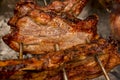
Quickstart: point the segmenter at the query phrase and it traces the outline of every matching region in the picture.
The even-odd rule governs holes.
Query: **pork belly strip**
[[[66,13],[73,16],[78,16],[81,12],[82,10],[85,6],[89,0],[66,0],[62,1],[58,0],[54,0],[51,4],[49,4],[46,6],[41,6],[37,4],[36,4],[35,0],[20,0],[17,4],[15,10],[15,14],[16,12],[20,13],[22,13],[18,15],[21,16],[21,14],[24,14],[22,12],[26,13],[32,10],[36,9],[43,10],[45,12],[53,12],[61,14],[62,13]]]
[[[56,69],[60,67],[69,62],[77,61],[81,61],[87,59],[88,56],[93,56],[97,54],[97,53],[101,53],[109,55],[113,55],[111,54],[115,55],[120,55],[118,54],[116,45],[112,42],[109,42],[103,39],[97,39],[92,41],[91,42],[91,43],[80,45],[74,46],[71,48],[65,50],[61,50],[56,52],[51,52],[47,54],[42,56],[43,57],[36,59],[38,58],[33,58],[26,60],[19,61],[19,60],[2,61],[0,63],[1,64],[0,66],[3,67],[11,65],[10,66],[14,65],[13,66],[21,64],[25,66],[23,66],[25,70],[26,69],[42,70],[51,70]],[[118,57],[118,59],[116,57],[115,60],[118,60],[119,60],[119,56]],[[118,62],[119,64],[119,61]]]
[[[94,57],[95,56],[90,57],[90,56],[86,58],[86,59],[78,61],[70,62],[66,63],[64,66],[65,69],[68,77],[69,79],[70,80],[82,80],[91,79],[99,76],[103,74],[99,66]],[[29,80],[63,80],[63,76],[62,67],[55,69],[49,70],[33,71],[31,70],[33,69],[26,71],[15,71],[15,69],[17,68],[13,67],[8,66],[10,67],[5,66],[7,67],[3,69],[1,67],[0,70],[1,68],[0,75],[2,75],[0,78],[16,80],[20,79]],[[109,71],[119,64],[120,64],[120,55],[117,53],[112,53],[113,51],[109,54],[108,53],[100,55],[99,58],[102,62],[103,65],[107,71]],[[22,67],[24,66],[22,64],[20,65],[16,65],[18,70],[19,68],[19,66]],[[13,70],[10,69],[14,68],[13,69]],[[33,64],[35,63],[30,63]],[[110,52],[109,50],[108,52]]]
[[[71,15],[72,16],[76,15],[76,17],[79,13],[80,15],[80,13],[89,0],[71,0],[57,1],[53,1],[50,5],[49,3],[46,7],[45,5],[44,7],[37,4],[36,4],[35,0],[20,0],[16,5],[14,12],[14,16],[9,20],[9,24],[13,26],[11,27],[15,26],[17,25],[15,25],[18,19],[26,15],[30,12],[36,9],[39,11],[48,12],[50,12],[54,14],[55,13],[58,15],[60,15],[64,13],[68,15],[69,15],[69,19]]]
[[[46,52],[53,51],[55,50],[54,46],[56,45],[54,44],[58,44],[61,50],[65,50],[65,49],[69,48],[78,44],[85,44],[87,40],[89,40],[93,39],[96,34],[96,25],[98,21],[98,17],[95,15],[89,16],[87,19],[83,20],[78,19],[73,16],[69,15],[65,13],[58,15],[57,13],[50,11],[52,12],[46,12],[41,10],[34,7],[33,3],[24,3],[24,5],[22,6],[17,6],[15,11],[15,16],[12,17],[9,22],[9,25],[11,25],[11,33],[3,37],[4,42],[14,50],[19,51],[19,43],[23,43],[24,44],[24,48],[23,52],[27,53],[36,54],[45,54]]]
[[[85,60],[79,62],[75,62],[70,64],[66,64],[65,69],[69,80],[82,80],[91,79],[99,76],[103,74],[104,73],[100,70],[102,69],[100,68],[98,63],[96,62],[94,57],[90,57],[92,58],[89,58]],[[112,69],[119,64],[120,64],[120,58],[119,60],[117,57],[118,55],[119,54],[115,55],[117,54],[112,54],[108,55],[110,54],[107,54],[99,56],[99,58],[102,62],[102,63],[104,66],[107,72],[108,72]],[[63,80],[63,74],[61,70],[60,72],[57,72],[59,73],[53,76],[52,76],[47,75],[49,76],[44,79],[48,80],[55,80],[55,79],[59,80]],[[117,60],[115,60],[116,58],[117,58]]]
[[[53,11],[57,13],[61,13],[60,14],[62,13],[66,13],[73,16],[78,16],[81,12],[89,0],[63,0],[65,1],[55,0],[57,1],[53,1],[50,5],[49,3],[47,6],[39,8],[42,10],[47,11]]]

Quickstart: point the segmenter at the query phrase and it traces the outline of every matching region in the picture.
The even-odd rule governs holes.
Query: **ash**
[[[18,54],[16,52],[12,50],[3,42],[2,37],[3,36],[8,33],[9,33],[10,28],[11,27],[7,25],[7,23],[9,19],[10,18],[5,18],[5,17],[1,15],[0,18],[0,60],[11,59],[9,58],[15,59],[18,57],[16,55]]]
[[[0,60],[16,59],[18,59],[18,53],[11,49],[3,42],[2,37],[3,36],[6,34],[8,34],[10,31],[10,26],[7,25],[7,23],[10,18],[13,14],[13,10],[15,6],[15,3],[20,0],[0,0],[0,11],[1,9],[0,16]],[[96,1],[98,0],[90,0],[90,1],[79,16],[78,18],[83,19],[90,15],[95,13],[96,14],[99,16],[99,22],[97,26],[98,26],[98,34],[103,37],[106,38],[108,38],[110,34],[109,16],[109,15],[106,11],[106,10],[101,7],[101,5]],[[111,71],[109,74],[109,75],[111,79],[112,80],[120,80],[120,66],[118,66],[112,70]],[[91,80],[107,80],[103,77],[105,76],[101,76],[99,77]],[[41,4],[41,0],[37,0],[40,1],[37,3]],[[31,55],[27,55],[27,57],[31,57]],[[92,7],[91,5],[92,3]],[[94,10],[93,8],[94,6]],[[24,57],[26,57],[25,55]]]

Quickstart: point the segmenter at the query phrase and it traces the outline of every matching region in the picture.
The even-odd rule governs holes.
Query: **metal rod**
[[[47,6],[47,1],[45,0],[44,1],[45,6]]]
[[[62,68],[64,80],[68,80],[68,78],[64,67]],[[55,44],[55,51],[59,51],[60,49],[58,44]]]
[[[23,59],[23,43],[19,43],[19,59]]]
[[[99,65],[103,72],[106,79],[106,80],[110,80],[110,79],[107,72],[106,71],[103,65],[102,64],[102,63],[99,58],[97,54],[95,57],[97,61],[99,64]]]

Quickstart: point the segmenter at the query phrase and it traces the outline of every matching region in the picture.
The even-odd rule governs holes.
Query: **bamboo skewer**
[[[44,1],[45,6],[47,6],[47,1],[45,0]]]
[[[63,74],[64,80],[68,80],[67,75],[64,67],[63,70]],[[55,44],[55,51],[59,51],[60,49],[58,44]],[[45,7],[46,5],[47,7],[47,3],[46,0],[44,0]]]
[[[108,74],[105,69],[103,65],[102,64],[102,63],[99,58],[98,55],[98,53],[95,57],[95,58],[98,63],[100,67],[103,72],[106,79],[106,80],[110,80],[110,76],[109,78]]]
[[[64,67],[63,70],[63,74],[64,80],[68,80],[68,78]]]
[[[23,59],[23,43],[19,43],[19,59]]]
[[[64,80],[68,80],[68,79],[65,68],[63,66],[62,72],[63,70],[63,74]],[[58,44],[55,44],[55,51],[59,51],[60,49]]]

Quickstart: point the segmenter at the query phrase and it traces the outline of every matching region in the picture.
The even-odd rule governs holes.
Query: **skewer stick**
[[[66,68],[63,68],[63,72],[64,80],[68,80],[67,75],[65,69]],[[60,49],[58,44],[55,44],[55,51],[59,51]],[[44,0],[45,7],[47,4],[46,0]]]
[[[55,51],[59,51],[60,49],[58,44],[55,44]]]
[[[103,65],[102,64],[102,63],[99,58],[98,55],[98,53],[95,57],[97,61],[99,64],[99,65],[103,72],[106,79],[106,80],[110,80],[110,79],[107,72],[106,71]]]
[[[64,66],[62,70],[63,72],[63,74],[64,80],[68,80],[68,79]],[[59,51],[60,49],[58,44],[55,44],[55,51]]]
[[[44,1],[45,6],[47,6],[47,1],[45,0]]]
[[[20,43],[19,46],[19,59],[23,59],[23,43]]]
[[[63,67],[63,74],[64,80],[68,80],[68,79],[65,69]]]

